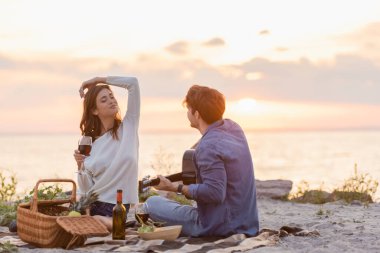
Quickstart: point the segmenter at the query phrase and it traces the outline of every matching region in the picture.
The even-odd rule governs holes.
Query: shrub
[[[289,200],[291,200],[299,198],[305,195],[305,193],[309,191],[310,189],[309,183],[307,181],[303,180],[297,185],[297,189],[296,192],[289,195]]]
[[[63,188],[58,184],[53,184],[55,185],[51,185],[47,186],[43,185],[42,186],[38,191],[37,193],[37,197],[39,200],[43,200],[62,199],[66,199],[67,197],[66,193],[64,191],[63,193]],[[23,200],[23,202],[30,202],[34,195],[34,189],[29,192],[29,195],[25,196]]]
[[[0,171],[0,182],[1,186],[0,191],[0,201],[11,201],[15,195],[16,193],[17,180],[14,174],[10,176],[10,180],[7,180],[6,176],[4,175],[2,171]]]
[[[168,174],[172,173],[173,168],[177,167],[177,166],[173,161],[173,154],[168,152],[161,146],[160,146],[154,155],[154,160],[155,161],[151,162],[151,166],[157,173],[165,175],[170,175]]]
[[[11,221],[16,219],[16,216],[17,204],[14,203],[0,202],[0,226],[7,226],[9,225]]]
[[[377,190],[379,182],[373,179],[368,173],[364,174],[358,174],[357,165],[355,163],[354,170],[354,175],[347,179],[342,186],[334,190],[332,195],[334,200],[341,199],[350,204],[354,200],[358,200],[362,202],[367,204],[369,203],[373,203],[373,198]]]
[[[366,173],[367,174],[359,174],[357,169],[357,165],[355,163],[354,171],[354,175],[349,178],[345,180],[343,185],[333,190],[331,194],[327,192],[322,190],[322,184],[318,190],[310,190],[309,183],[305,181],[301,181],[297,188],[296,192],[290,195],[289,196],[288,200],[303,203],[323,204],[329,202],[340,200],[344,200],[346,203],[350,203],[354,200],[358,200],[366,205],[369,203],[373,203],[373,198],[377,190],[379,183]]]
[[[320,189],[312,190],[309,187],[309,183],[303,180],[300,183],[297,187],[297,191],[294,194],[290,195],[289,200],[301,203],[302,203],[323,204],[327,202],[330,195],[327,191],[323,191],[323,182],[322,185],[318,188]]]
[[[18,252],[18,250],[17,246],[13,245],[10,241],[7,241],[2,244],[0,244],[0,253],[9,253]]]

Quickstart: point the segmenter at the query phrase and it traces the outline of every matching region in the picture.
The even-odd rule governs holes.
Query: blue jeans
[[[197,208],[190,206],[186,205],[182,205],[177,202],[158,196],[152,196],[144,203],[143,208],[145,212],[147,212],[152,220],[161,222],[165,222],[165,226],[178,225],[182,225],[181,236],[190,236],[197,237],[201,234],[203,230],[202,225],[200,221]]]
[[[99,215],[103,216],[112,217],[113,212],[113,208],[115,205],[115,204],[97,201],[91,205],[90,211],[90,215],[92,216],[95,215]],[[124,205],[126,209],[126,213],[128,213],[130,206],[130,204],[124,204]]]

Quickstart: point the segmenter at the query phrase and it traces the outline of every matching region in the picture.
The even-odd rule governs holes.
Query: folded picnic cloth
[[[181,237],[174,241],[156,240],[145,241],[140,239],[137,235],[131,235],[127,236],[126,241],[120,245],[110,245],[112,242],[102,239],[103,246],[107,245],[107,250],[122,252],[166,252],[170,253],[195,252],[199,253],[206,252],[231,252],[238,251],[242,252],[261,247],[268,246],[273,246],[277,244],[281,237],[292,235],[297,236],[320,236],[317,230],[309,231],[296,227],[283,226],[280,230],[262,229],[258,235],[254,237],[248,237],[243,234],[236,234],[226,238],[208,237],[197,238]],[[102,250],[98,245],[89,245],[76,250],[83,251],[87,251]],[[89,244],[94,244],[95,241],[89,241]]]
[[[319,236],[318,230],[309,231],[298,227],[282,226],[279,230],[267,229],[262,229],[258,235],[254,237],[248,237],[243,234],[236,234],[226,238],[208,237],[197,238],[181,237],[174,241],[156,240],[145,241],[139,238],[135,230],[129,231],[125,241],[112,241],[111,236],[105,237],[94,237],[87,240],[84,246],[73,250],[84,252],[104,251],[133,252],[170,252],[174,253],[191,252],[195,252],[199,253],[206,252],[229,252],[238,251],[242,252],[261,247],[270,246],[274,246],[279,242],[281,237],[293,235],[296,236]],[[21,241],[15,233],[3,233],[0,237],[0,244],[8,241],[20,247],[30,247],[31,245]]]

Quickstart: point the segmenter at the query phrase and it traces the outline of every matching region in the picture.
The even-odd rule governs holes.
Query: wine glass
[[[149,218],[149,214],[144,210],[143,205],[145,204],[141,203],[137,203],[139,204],[136,204],[134,210],[135,208],[135,218],[137,222],[141,223],[146,224]]]
[[[78,142],[78,149],[81,155],[89,156],[91,151],[92,143],[92,138],[91,136],[87,136],[83,135],[85,136],[81,136]],[[82,163],[79,170],[82,170],[83,168],[83,163]]]

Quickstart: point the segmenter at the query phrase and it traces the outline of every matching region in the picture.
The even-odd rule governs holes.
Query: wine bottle
[[[126,213],[126,209],[122,203],[122,190],[118,189],[120,190],[117,190],[117,202],[113,209],[113,216],[112,235],[112,239],[115,240],[125,240],[125,231]]]

